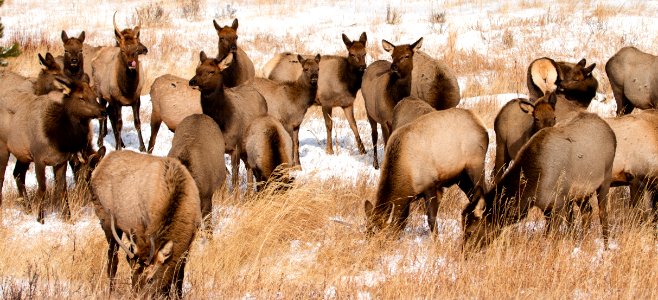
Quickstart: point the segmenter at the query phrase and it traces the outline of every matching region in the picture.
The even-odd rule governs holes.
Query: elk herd
[[[645,198],[653,205],[653,223],[658,222],[658,111],[658,58],[632,47],[623,48],[608,61],[605,67],[617,104],[617,118],[602,118],[586,111],[599,86],[592,73],[596,64],[562,62],[544,57],[531,62],[527,71],[528,99],[514,99],[502,107],[494,121],[496,152],[491,184],[484,175],[489,138],[485,125],[475,112],[457,107],[461,95],[455,75],[444,63],[422,52],[423,37],[410,44],[395,44],[382,39],[382,48],[391,55],[392,61],[380,60],[366,65],[367,33],[362,33],[356,41],[342,34],[347,56],[278,53],[264,66],[264,78],[256,78],[254,65],[245,51],[237,45],[238,19],[226,27],[212,21],[218,36],[218,55],[211,57],[201,50],[195,74],[189,79],[168,74],[157,77],[151,87],[151,135],[146,148],[141,132],[139,110],[145,72],[139,60],[149,49],[140,42],[140,26],[120,30],[114,21],[115,45],[100,47],[85,46],[85,31],[75,38],[62,31],[63,56],[37,55],[43,69],[35,80],[9,71],[0,71],[0,190],[11,153],[16,159],[13,173],[20,197],[27,197],[25,182],[30,163],[34,162],[37,180],[37,203],[46,196],[46,166],[52,166],[55,177],[54,199],[66,202],[66,171],[69,163],[91,200],[108,243],[107,268],[111,291],[115,285],[119,247],[126,253],[132,272],[133,287],[164,295],[181,296],[186,254],[200,226],[211,226],[212,195],[226,184],[227,172],[224,153],[231,158],[231,188],[239,190],[239,162],[246,164],[248,189],[263,190],[268,184],[284,191],[294,179],[291,170],[300,169],[299,129],[309,107],[320,105],[326,125],[326,152],[333,155],[332,108],[342,107],[361,154],[366,154],[354,117],[354,99],[363,97],[373,143],[373,168],[380,168],[377,154],[378,124],[382,132],[385,149],[374,201],[365,200],[366,232],[372,234],[386,229],[394,233],[404,228],[411,212],[411,203],[423,198],[429,229],[435,231],[437,212],[445,188],[456,184],[470,200],[462,213],[464,249],[484,247],[499,235],[503,227],[521,221],[532,207],[540,208],[547,220],[547,230],[554,226],[555,214],[567,213],[568,226],[573,226],[575,208],[582,213],[583,231],[589,228],[590,198],[596,197],[605,248],[610,234],[608,199],[609,187],[630,185],[632,203]],[[116,151],[122,149],[122,106],[131,106],[141,152],[123,151],[105,152],[106,117],[110,117]],[[175,134],[167,157],[150,156],[162,121]],[[98,150],[94,150],[90,126],[93,119],[99,119]],[[43,223],[44,209],[40,207],[37,220]],[[629,114],[636,107],[643,110]]]

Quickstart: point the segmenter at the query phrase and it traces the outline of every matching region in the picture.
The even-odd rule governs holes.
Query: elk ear
[[[297,58],[298,62],[303,65],[303,64],[305,60],[299,53],[297,56]]]
[[[213,19],[213,23],[214,27],[219,34],[220,29],[221,31],[221,26],[216,22],[217,21]]]
[[[360,35],[359,42],[361,43],[365,46],[367,41],[367,37],[366,32],[364,32]]]
[[[584,68],[586,65],[586,59],[584,58],[580,60],[577,64],[578,65]]]
[[[172,253],[173,243],[170,239],[165,245],[161,247],[157,254],[156,261],[159,264],[163,264],[167,261],[166,260],[170,258]]]
[[[480,197],[477,201],[478,201],[475,207],[474,206],[473,214],[476,218],[481,219],[483,218],[484,214],[485,205],[486,205],[484,198]]]
[[[43,64],[47,69],[52,70],[58,70],[60,69],[59,65],[55,60],[54,56],[50,53],[48,53],[50,52],[46,53],[45,59],[43,60]]]
[[[69,38],[67,34],[64,30],[62,30],[61,37],[61,38],[64,44],[65,43],[67,42]]]
[[[519,104],[520,109],[525,113],[530,114],[532,114],[534,110],[534,104],[525,99],[521,99],[518,104]]]
[[[204,51],[201,51],[200,53],[200,57],[199,55],[200,59],[201,63],[202,63],[207,60],[207,56]]]
[[[78,37],[78,41],[79,39],[81,43],[84,42],[85,38],[85,31],[82,31]]]
[[[321,55],[319,54],[318,53],[315,57],[315,61],[318,63],[320,63],[321,59]]]
[[[416,43],[411,44],[411,47],[415,53],[417,51],[421,48],[423,40],[423,37],[420,38],[420,39],[415,42]]]
[[[557,100],[557,94],[554,92],[553,92],[548,96],[548,100],[547,101],[553,108],[554,110]]]
[[[392,52],[395,46],[391,43],[385,40],[382,40],[382,46],[384,50],[390,53]]]
[[[138,25],[139,26],[135,26],[133,30],[136,38],[138,39],[140,36],[140,26]]]
[[[235,30],[237,31],[239,23],[238,24],[238,20],[237,18],[235,19],[234,20],[231,27]]]
[[[46,62],[43,56],[39,53],[38,52],[38,56],[40,65],[45,66],[46,64]]]
[[[593,71],[593,70],[596,66],[596,63],[594,63],[589,66],[585,68],[584,68],[583,72],[584,72],[586,77],[590,76]]]
[[[373,216],[374,212],[374,206],[369,200],[365,200],[364,206],[366,217],[369,218]]]
[[[97,152],[89,156],[88,161],[88,166],[92,169],[94,169],[106,154],[106,149],[103,145]]]
[[[342,39],[346,47],[349,48],[352,46],[353,42],[343,33],[342,35]]]
[[[69,78],[66,77],[62,75],[58,75],[53,82],[54,85],[56,89],[61,90],[63,94],[67,96],[69,95],[71,91],[71,87],[72,83]]]
[[[229,53],[227,56],[218,63],[218,68],[219,66],[220,71],[222,71],[230,66],[233,61],[233,53]]]

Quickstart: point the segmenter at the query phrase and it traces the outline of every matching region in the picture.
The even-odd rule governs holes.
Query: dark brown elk
[[[457,184],[470,199],[485,192],[485,159],[489,140],[487,132],[482,122],[473,112],[458,108],[452,108],[427,114],[407,125],[399,128],[393,133],[386,147],[375,203],[365,201],[365,209],[367,220],[367,231],[371,233],[387,227],[397,230],[403,229],[409,215],[411,202],[420,198],[425,198],[428,221],[431,230],[435,229],[436,215],[443,192],[443,188]]]
[[[358,40],[352,41],[343,33],[342,38],[348,52],[347,57],[327,55],[322,56],[319,75],[317,101],[321,105],[327,133],[327,146],[325,151],[329,154],[333,154],[332,128],[333,124],[332,117],[333,106],[342,108],[355,138],[359,153],[365,154],[365,149],[360,137],[354,116],[353,105],[357,92],[361,87],[362,79],[366,66],[366,48],[367,36],[364,31]],[[266,66],[265,77],[279,81],[295,81],[301,75],[302,71],[296,54],[288,53],[283,53],[275,56]]]
[[[86,148],[89,134],[89,123],[91,119],[100,117],[105,114],[105,110],[96,100],[95,94],[86,82],[72,80],[64,76],[56,77],[56,83],[61,88],[62,92],[55,91],[43,96],[36,96],[30,92],[23,92],[20,96],[20,105],[14,114],[5,109],[0,108],[0,186],[1,189],[10,152],[16,157],[16,165],[14,171],[20,197],[25,197],[26,193],[25,184],[25,177],[30,163],[34,162],[38,186],[36,198],[41,199],[46,193],[46,179],[45,170],[46,166],[52,166],[55,174],[55,199],[65,199],[66,185],[66,163],[72,155]],[[43,206],[39,211],[38,221],[43,222],[44,212]],[[68,205],[64,208],[68,212]]]
[[[244,144],[244,148],[247,153],[247,163],[252,170],[256,180],[256,188],[260,191],[265,185],[271,181],[285,184],[291,183],[291,178],[288,171],[293,164],[293,149],[291,137],[280,122],[272,116],[266,115],[258,118],[251,122],[245,133]]]
[[[134,123],[138,135],[139,147],[140,151],[146,151],[141,131],[141,124],[139,112],[141,91],[144,80],[143,70],[139,61],[139,55],[146,52],[145,47],[139,43],[139,25],[125,35],[116,27],[116,22],[114,22],[115,37],[119,47],[106,47],[100,50],[92,63],[92,70],[94,81],[94,86],[102,105],[107,104],[108,115],[113,129],[117,150],[124,146],[121,138],[122,122],[121,110],[122,106],[131,106],[133,111]],[[106,122],[102,120],[99,130],[98,147],[102,146],[107,130]]]
[[[83,30],[78,37],[68,37],[67,33],[63,30],[61,34],[61,38],[64,46],[64,55],[62,59],[63,65],[63,70],[65,75],[77,80],[81,80],[83,75],[85,74],[83,50],[83,45],[85,38],[85,33]]]
[[[503,106],[497,115],[493,125],[496,135],[496,162],[492,173],[497,180],[502,176],[505,166],[517,154],[520,149],[532,136],[535,122],[533,116],[518,105],[522,100],[516,100]],[[557,122],[570,118],[579,112],[586,110],[596,93],[598,82],[591,74],[595,64],[586,67],[584,58],[578,64],[558,63],[561,76],[557,86],[555,105],[555,116]]]
[[[559,126],[544,129],[536,133],[523,147],[515,158],[514,162],[492,189],[477,201],[473,201],[463,210],[464,248],[485,246],[499,235],[503,227],[518,222],[525,217],[531,207],[536,206],[543,211],[549,225],[552,213],[571,209],[571,204],[579,204],[582,208],[595,193],[598,198],[600,220],[605,247],[608,246],[609,227],[607,216],[607,198],[610,185],[616,146],[615,134],[606,122],[594,114],[583,112]]]
[[[617,105],[617,114],[621,115],[629,113],[635,108],[646,109],[658,107],[658,76],[656,70],[658,63],[658,58],[654,55],[642,51],[634,47],[624,47],[609,59],[605,66],[606,73],[609,79]]]
[[[547,57],[543,57],[534,61],[529,65],[528,70],[527,84],[529,92],[529,99],[533,102],[537,99],[555,90],[560,86],[560,92],[564,94],[566,99],[579,102],[582,106],[587,107],[591,101],[595,96],[598,85],[598,81],[592,75],[593,70],[597,64],[594,63],[586,67],[586,60],[582,59],[576,64],[561,61],[557,62]]]
[[[193,114],[184,118],[178,125],[178,129],[175,133],[168,156],[176,158],[187,168],[194,180],[199,191],[199,195],[201,203],[201,211],[204,218],[208,218],[212,211],[212,198],[214,193],[224,185],[226,177],[226,168],[224,156],[224,149],[225,145],[222,133],[216,122],[211,118],[206,115],[200,114]]]
[[[368,118],[371,128],[371,132],[373,147],[373,165],[375,169],[379,168],[377,153],[377,143],[378,137],[377,124],[381,125],[385,146],[391,133],[391,129],[393,116],[393,110],[396,104],[404,98],[410,95],[411,85],[411,76],[413,69],[413,57],[415,52],[419,50],[422,45],[423,37],[412,44],[405,44],[396,46],[385,40],[382,40],[382,45],[384,49],[391,54],[393,61],[389,62],[384,60],[380,60],[373,63],[366,69],[363,77],[362,92],[364,99]]]
[[[203,113],[214,119],[222,131],[225,143],[225,152],[230,155],[232,167],[232,179],[233,189],[237,188],[239,179],[238,174],[239,161],[241,158],[248,167],[245,150],[242,145],[245,131],[251,121],[267,113],[267,104],[264,98],[250,85],[245,84],[232,88],[225,88],[223,84],[223,72],[232,62],[233,54],[229,53],[224,59],[208,58],[202,50],[199,57],[201,62],[196,71],[196,75],[189,81],[189,85],[198,87],[201,91],[201,106]]]
[[[189,86],[188,80],[169,74],[165,74],[155,79],[151,86],[150,95],[152,104],[151,119],[150,123],[151,133],[147,149],[148,153],[152,153],[161,124],[164,122],[169,130],[174,132],[181,121],[189,115],[202,113],[200,102],[193,100],[200,99],[200,92]]]
[[[254,79],[253,85],[266,100],[268,108],[268,113],[277,119],[283,125],[285,129],[292,138],[293,146],[293,159],[295,167],[301,168],[299,156],[299,130],[307,110],[315,103],[319,72],[319,65],[322,57],[318,54],[314,59],[308,59],[298,56],[298,60],[303,69],[303,73],[296,81],[282,82],[277,82],[269,79],[259,78]]]
[[[219,37],[218,46],[218,53],[216,58],[220,60],[226,57],[229,53],[233,53],[233,63],[225,70],[224,86],[229,87],[234,87],[254,78],[255,76],[255,69],[253,63],[246,53],[241,48],[237,46],[237,41],[238,37],[237,33],[238,25],[238,19],[235,18],[231,26],[221,26],[213,19],[213,24]]]
[[[410,96],[403,99],[395,105],[393,110],[393,114],[391,130],[395,132],[395,129],[399,128],[409,123],[426,114],[436,111],[431,105],[425,101],[413,96]]]
[[[131,268],[132,286],[135,291],[158,298],[163,297],[182,297],[182,287],[187,255],[201,221],[201,214],[199,194],[193,178],[184,166],[175,158],[159,157],[128,151],[116,151],[109,154],[98,164],[91,177],[91,191],[94,207],[109,246],[107,253],[107,272],[110,282],[110,292],[115,288],[115,277],[118,265],[118,252],[119,246],[125,251]],[[128,238],[130,245],[125,245],[122,239],[124,232]]]
[[[417,51],[413,57],[413,63],[414,67],[412,72],[411,87],[410,95],[425,101],[436,110],[445,109],[455,107],[459,104],[460,98],[460,91],[458,83],[453,71],[441,61],[435,59],[421,51]]]

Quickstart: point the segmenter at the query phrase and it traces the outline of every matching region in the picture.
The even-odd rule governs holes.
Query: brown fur
[[[496,161],[492,174],[498,179],[503,173],[505,166],[518,152],[521,147],[529,140],[533,133],[534,121],[532,115],[523,111],[519,105],[520,99],[509,101],[499,112],[494,122],[494,128],[496,135]],[[561,79],[556,90],[555,115],[557,122],[569,119],[579,112],[585,110],[595,95],[598,83],[591,73],[595,63],[586,68],[584,59],[577,64],[571,64],[562,62],[558,63]]]
[[[111,223],[114,218],[116,231],[119,238],[125,233],[135,244],[129,243],[136,257],[128,260],[132,270],[133,289],[158,297],[170,296],[170,287],[174,286],[173,296],[182,297],[182,287],[186,257],[201,221],[199,193],[192,177],[187,170],[177,159],[151,156],[130,151],[116,151],[107,155],[93,172],[91,178],[92,201],[109,245],[107,270],[110,281],[110,291],[114,288],[114,279],[117,271],[119,242],[113,236]],[[149,261],[150,252],[154,252],[153,260]],[[150,246],[152,238],[154,247]]]
[[[646,53],[634,47],[624,47],[608,60],[605,67],[606,73],[609,79],[617,105],[617,114],[621,115],[629,113],[636,107],[641,109],[658,108],[658,70],[658,57],[654,55]]]
[[[222,60],[210,58],[202,51],[200,55],[201,64],[196,68],[196,74],[189,82],[189,86],[198,86],[201,91],[201,105],[203,113],[214,119],[222,131],[225,143],[225,151],[231,156],[232,172],[232,182],[234,190],[238,185],[238,174],[239,160],[242,159],[248,167],[245,150],[242,146],[245,130],[251,121],[267,113],[267,104],[264,98],[250,85],[244,84],[234,88],[225,88],[223,84],[223,72],[232,62],[232,53]]]
[[[532,102],[548,93],[556,90],[559,78],[558,64],[555,61],[547,57],[542,57],[531,62],[528,68],[527,75],[527,84],[529,92],[528,96],[530,101]]]
[[[411,76],[413,69],[413,57],[415,52],[421,47],[423,38],[421,38],[413,44],[407,44],[396,46],[383,39],[382,44],[385,50],[392,55],[393,63],[382,60],[372,63],[365,71],[363,78],[362,92],[369,121],[371,128],[371,132],[373,147],[373,165],[375,169],[379,168],[377,153],[377,143],[378,137],[377,124],[381,124],[385,146],[391,133],[394,106],[405,97],[410,96],[411,84]]]
[[[536,206],[541,209],[549,220],[552,213],[570,208],[571,203],[584,204],[594,193],[598,194],[599,210],[604,241],[606,248],[608,240],[607,197],[610,184],[616,145],[615,134],[607,123],[595,114],[581,112],[571,120],[559,126],[544,129],[535,134],[521,149],[510,168],[495,185],[482,199],[470,203],[463,211],[464,245],[468,246],[475,245],[484,246],[498,235],[502,227],[518,222],[525,217],[532,206]]]
[[[79,80],[81,80],[83,75],[85,74],[84,70],[84,66],[83,45],[85,38],[85,33],[83,30],[78,37],[73,37],[69,38],[66,32],[63,30],[61,34],[61,38],[64,46],[64,55],[62,60],[63,64],[64,74],[69,77]]]
[[[413,96],[410,96],[403,99],[394,106],[393,113],[392,124],[391,129],[393,132],[397,129],[409,123],[426,114],[436,111],[434,108],[425,101]]]
[[[104,109],[96,101],[95,95],[86,82],[72,81],[65,77],[57,77],[57,81],[65,92],[52,92],[48,95],[36,96],[29,92],[23,92],[19,95],[20,103],[15,112],[0,107],[0,190],[4,180],[4,176],[10,153],[14,155],[17,161],[14,171],[19,193],[23,198],[26,194],[25,185],[25,175],[30,163],[34,161],[38,185],[37,196],[40,200],[45,195],[46,189],[45,166],[52,166],[55,173],[55,199],[63,199],[66,187],[66,163],[72,155],[86,148],[89,131],[89,123],[91,118],[97,118],[104,114]],[[38,221],[43,222],[44,211],[41,207],[38,217]]]
[[[140,29],[138,25],[132,30],[124,30],[120,32],[114,22],[115,37],[118,47],[105,47],[100,50],[92,62],[92,75],[94,83],[94,87],[102,105],[107,104],[108,115],[113,129],[117,151],[124,146],[121,137],[122,124],[121,107],[126,106],[131,106],[133,111],[134,124],[137,131],[140,151],[146,151],[141,131],[141,122],[139,112],[141,91],[144,79],[144,73],[138,58],[140,54],[145,54],[147,50],[139,40]],[[100,123],[98,143],[99,148],[104,144],[104,138],[107,133],[107,125],[105,119]]]
[[[238,19],[235,18],[231,26],[221,26],[213,19],[213,24],[216,30],[219,39],[218,44],[218,53],[216,58],[220,60],[226,57],[229,53],[233,53],[233,62],[224,72],[224,86],[229,87],[234,87],[253,79],[255,76],[255,69],[253,63],[246,53],[241,48],[237,46],[237,41],[238,37],[237,33],[238,25]]]
[[[414,55],[413,60],[414,67],[412,72],[411,89],[410,95],[416,97],[425,101],[436,110],[445,109],[455,107],[459,104],[460,98],[460,91],[458,83],[453,71],[441,61],[433,58],[427,54],[421,51],[417,51]]]
[[[361,154],[365,154],[365,149],[360,137],[354,116],[353,105],[357,92],[361,87],[363,74],[366,67],[366,50],[367,36],[364,31],[358,40],[351,41],[344,33],[342,39],[348,52],[348,57],[325,55],[321,57],[317,101],[321,105],[327,133],[327,146],[325,151],[329,154],[333,154],[332,128],[333,124],[332,117],[333,106],[342,108],[355,138],[358,149]],[[289,53],[277,54],[271,61],[266,64],[265,76],[270,79],[281,81],[295,81],[303,72],[295,55]]]
[[[287,169],[293,165],[293,152],[292,139],[281,123],[277,119],[270,115],[266,115],[258,118],[251,122],[245,133],[244,144],[244,148],[247,153],[247,161],[256,179],[257,189],[262,190],[263,184],[270,181],[274,181],[286,184],[290,182],[290,177]]]
[[[226,168],[224,156],[224,149],[225,145],[222,133],[216,122],[211,118],[206,115],[200,114],[193,114],[186,117],[181,121],[172,141],[172,146],[167,156],[179,159],[184,166],[188,169],[195,182],[198,189],[201,205],[202,216],[207,219],[212,211],[212,198],[214,193],[224,185],[226,177]]]
[[[155,79],[151,87],[150,93],[152,105],[151,119],[150,123],[151,129],[151,134],[147,150],[150,154],[153,150],[160,126],[163,121],[170,130],[174,132],[181,121],[189,115],[202,113],[200,102],[194,101],[194,99],[200,99],[200,92],[189,86],[188,80],[169,74],[165,74]]]
[[[399,230],[405,226],[409,213],[411,202],[421,197],[425,198],[429,225],[431,230],[435,229],[436,215],[444,188],[456,184],[471,198],[474,194],[483,194],[485,187],[484,169],[486,153],[489,141],[487,132],[482,122],[473,112],[458,108],[453,108],[430,113],[405,126],[397,129],[392,135],[386,147],[375,203],[366,202],[367,230],[371,232],[389,226]],[[388,218],[392,218],[390,225],[385,222]]]
[[[303,73],[295,82],[277,82],[269,79],[259,78],[255,79],[253,85],[260,94],[266,99],[268,108],[268,113],[277,119],[283,125],[285,129],[292,138],[293,144],[293,156],[294,166],[301,168],[301,164],[299,158],[299,130],[307,110],[314,104],[316,95],[319,70],[319,65],[322,57],[318,54],[314,59],[305,59],[299,55],[298,60],[303,67]]]
[[[48,52],[44,58],[39,53],[38,56],[40,63],[43,67],[40,72],[34,84],[34,93],[37,95],[44,95],[56,89],[54,82],[55,82],[55,77],[64,73],[62,70],[61,65],[57,63],[54,57]],[[83,80],[89,82],[89,76],[81,76],[78,78],[72,78],[78,80]]]

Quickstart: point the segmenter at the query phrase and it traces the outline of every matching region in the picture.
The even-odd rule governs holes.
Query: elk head
[[[412,44],[400,45],[396,46],[386,40],[382,40],[382,46],[387,52],[391,53],[393,61],[391,65],[391,72],[401,78],[405,78],[406,76],[410,76],[413,68],[413,56],[415,52],[419,50],[422,45],[423,38],[421,38]]]
[[[554,91],[538,99],[536,103],[530,102],[524,99],[519,102],[519,105],[522,111],[533,116],[533,132],[536,132],[544,128],[554,126],[556,122],[555,106],[557,101],[557,97]]]
[[[573,90],[583,90],[594,83],[590,82],[593,81],[592,72],[596,66],[596,62],[586,67],[586,60],[584,58],[574,65],[570,64],[560,64],[560,81],[558,85],[558,91]],[[593,90],[597,90],[595,86]],[[596,81],[596,86],[599,84]]]
[[[342,39],[348,51],[348,62],[352,68],[355,68],[362,72],[366,69],[366,50],[367,36],[364,31],[360,36],[359,41],[352,41],[344,34],[342,34]]]
[[[52,54],[47,52],[45,58],[40,54],[38,54],[39,62],[43,67],[38,76],[37,80],[35,84],[35,93],[38,95],[42,95],[56,89],[54,85],[55,77],[59,75],[64,75],[60,66],[55,60]]]
[[[225,58],[221,60],[214,58],[208,58],[204,51],[200,51],[200,64],[196,69],[196,75],[189,81],[189,85],[198,87],[203,91],[214,91],[219,87],[223,87],[223,78],[222,71],[230,66],[233,61],[233,54],[229,53]]]
[[[54,83],[56,88],[60,90],[63,94],[62,103],[67,114],[80,119],[85,119],[98,118],[106,116],[106,111],[104,107],[96,101],[96,94],[89,85],[89,77],[85,76],[82,80],[74,80],[62,75],[60,75],[55,77]]]
[[[83,30],[78,37],[73,37],[69,38],[66,32],[63,30],[61,34],[61,38],[64,45],[64,67],[67,69],[71,69],[78,70],[83,62],[83,43],[85,39],[85,33]]]
[[[308,79],[312,86],[316,86],[318,81],[319,73],[319,64],[322,56],[318,53],[314,59],[305,59],[300,55],[298,55],[298,62],[302,65],[303,71],[302,76]]]
[[[230,52],[234,54],[234,56],[237,51],[237,41],[238,37],[237,33],[238,25],[238,19],[236,18],[233,22],[231,26],[221,26],[213,19],[213,23],[219,38],[218,45],[218,58],[224,57]]]
[[[115,11],[113,18],[113,22],[114,28],[115,38],[117,42],[117,46],[121,47],[121,40],[126,45],[135,45],[136,47],[137,54],[148,54],[148,48],[142,44],[139,38],[140,36],[140,29],[141,25],[137,24],[133,29],[127,28],[123,30],[119,30],[116,23],[115,17],[117,12]]]

